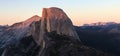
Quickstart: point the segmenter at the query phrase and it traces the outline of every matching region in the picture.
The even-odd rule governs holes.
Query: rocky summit
[[[80,40],[73,26],[72,22],[68,16],[67,16],[63,10],[55,7],[50,7],[52,8],[43,8],[42,17],[40,17],[36,15],[32,17],[25,21],[18,23],[13,24],[13,25],[6,28],[2,34],[0,34],[0,56],[115,56],[115,55],[102,52],[90,47],[84,46]]]
[[[39,44],[41,42],[44,37],[44,34],[45,36],[47,32],[51,32],[55,31],[57,34],[71,36],[68,38],[74,41],[80,41],[80,40],[75,30],[71,21],[68,17],[63,11],[63,10],[58,8],[52,7],[50,8],[43,8],[42,16],[40,24],[40,32],[39,36],[40,34],[39,38],[40,38],[38,42]]]

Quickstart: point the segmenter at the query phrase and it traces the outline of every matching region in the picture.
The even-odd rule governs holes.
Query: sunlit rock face
[[[52,8],[43,8],[42,16],[39,22],[34,22],[36,23],[32,25],[33,27],[33,33],[32,31],[33,38],[37,44],[41,46],[41,50],[39,52],[38,56],[46,56],[47,53],[45,52],[49,52],[45,49],[51,46],[52,44],[51,43],[51,39],[48,35],[48,33],[52,32],[56,32],[54,33],[61,35],[65,35],[69,37],[66,37],[72,41],[76,42],[80,42],[80,40],[75,30],[71,21],[67,15],[65,14],[63,10],[55,7],[50,7]]]
[[[41,33],[40,38],[44,37],[44,35],[46,32],[50,32],[54,31],[58,34],[70,36],[69,38],[72,40],[79,41],[80,41],[80,40],[75,30],[74,29],[73,25],[71,21],[67,15],[65,14],[63,10],[58,8],[52,7],[50,8],[43,8],[42,16],[40,28],[40,35]],[[42,41],[42,39],[38,40],[41,41]]]

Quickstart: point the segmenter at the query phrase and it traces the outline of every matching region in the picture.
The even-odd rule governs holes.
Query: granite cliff
[[[37,38],[39,38],[37,42],[38,43],[40,44],[44,37],[45,33],[50,32],[56,31],[54,32],[58,33],[56,34],[71,36],[68,38],[74,41],[80,41],[80,40],[75,30],[71,21],[68,17],[63,11],[64,10],[62,10],[58,8],[53,7],[49,8],[43,8],[42,18],[41,18],[39,26],[40,28],[39,27],[40,31],[39,30],[40,34],[38,35],[41,35]]]

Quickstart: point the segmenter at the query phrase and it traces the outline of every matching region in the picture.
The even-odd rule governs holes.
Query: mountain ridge
[[[120,23],[112,22],[97,22],[97,23],[85,24],[82,26],[107,26],[111,25],[120,24]]]

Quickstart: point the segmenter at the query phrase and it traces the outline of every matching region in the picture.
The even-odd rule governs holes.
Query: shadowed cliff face
[[[14,44],[18,42],[18,40],[19,40],[24,37],[30,34],[32,30],[32,28],[31,24],[32,24],[37,21],[41,19],[40,18],[39,16],[34,16],[32,17],[27,20],[23,22],[16,23],[12,25],[5,29],[4,30],[0,35],[0,47],[2,47],[2,48],[10,44]]]
[[[0,53],[1,55],[3,50],[4,51],[8,48],[12,46],[13,48],[17,46],[20,42],[20,40],[27,36],[30,36],[31,34],[32,28],[32,24],[36,23],[35,22],[40,20],[40,17],[38,16],[34,16],[32,17],[27,20],[22,22],[16,23],[10,26],[5,29],[3,29],[5,30],[1,32],[0,37]],[[10,50],[13,51],[15,50]],[[12,56],[12,55],[11,54],[11,56]]]

